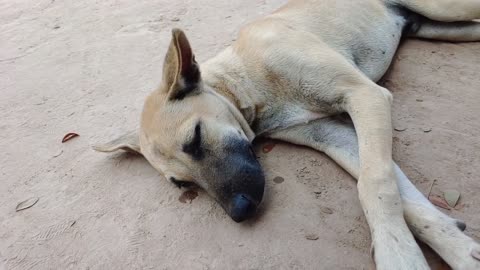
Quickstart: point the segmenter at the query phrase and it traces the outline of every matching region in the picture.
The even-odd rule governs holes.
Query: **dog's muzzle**
[[[209,184],[211,193],[235,222],[241,222],[255,215],[257,209],[263,198],[265,186],[265,178],[260,164],[258,161],[249,141],[241,138],[229,138],[222,148],[224,154],[214,160],[212,168],[206,168],[204,175],[204,179],[212,179]]]

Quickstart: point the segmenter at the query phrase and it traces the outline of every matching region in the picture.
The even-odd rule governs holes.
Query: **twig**
[[[436,179],[434,179],[429,189],[428,196],[427,194],[427,199],[431,198],[430,197],[431,192],[436,181]]]

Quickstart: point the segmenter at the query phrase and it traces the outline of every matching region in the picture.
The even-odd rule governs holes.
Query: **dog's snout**
[[[243,194],[237,194],[232,198],[230,215],[232,219],[236,222],[241,222],[251,217],[255,214],[257,207],[256,205],[247,195]]]
[[[256,212],[258,205],[262,202],[265,186],[265,180],[261,165],[256,158],[249,142],[242,138],[229,136],[222,145],[221,152],[218,156],[212,158],[211,164],[213,164],[213,168],[206,168],[203,175],[202,179],[210,179],[209,185],[210,191],[232,219],[236,222],[241,222],[253,216]]]

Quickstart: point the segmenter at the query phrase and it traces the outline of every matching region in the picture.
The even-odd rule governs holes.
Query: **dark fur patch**
[[[173,100],[182,100],[187,96],[197,91],[198,89],[198,84],[196,83],[188,83],[183,87],[174,92],[174,95],[170,98]]]
[[[190,155],[193,159],[198,161],[203,159],[205,155],[204,151],[202,147],[201,130],[201,126],[200,122],[198,123],[197,123],[195,127],[193,139],[189,142],[183,145],[182,150],[186,153]]]
[[[404,36],[414,35],[414,34],[418,32],[422,24],[426,19],[425,17],[408,9],[408,8],[396,4],[392,4],[388,6],[394,12],[405,19],[405,23],[403,27],[402,34]]]
[[[462,231],[465,231],[466,227],[466,223],[462,221],[457,220],[456,222],[456,226]]]

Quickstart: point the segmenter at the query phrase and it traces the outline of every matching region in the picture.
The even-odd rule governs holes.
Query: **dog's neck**
[[[232,48],[228,47],[218,55],[201,65],[202,77],[205,84],[211,87],[219,94],[224,97],[235,106],[237,110],[241,113],[251,128],[257,114],[258,103],[254,97],[255,93],[255,85],[248,75],[240,58],[234,53]]]

